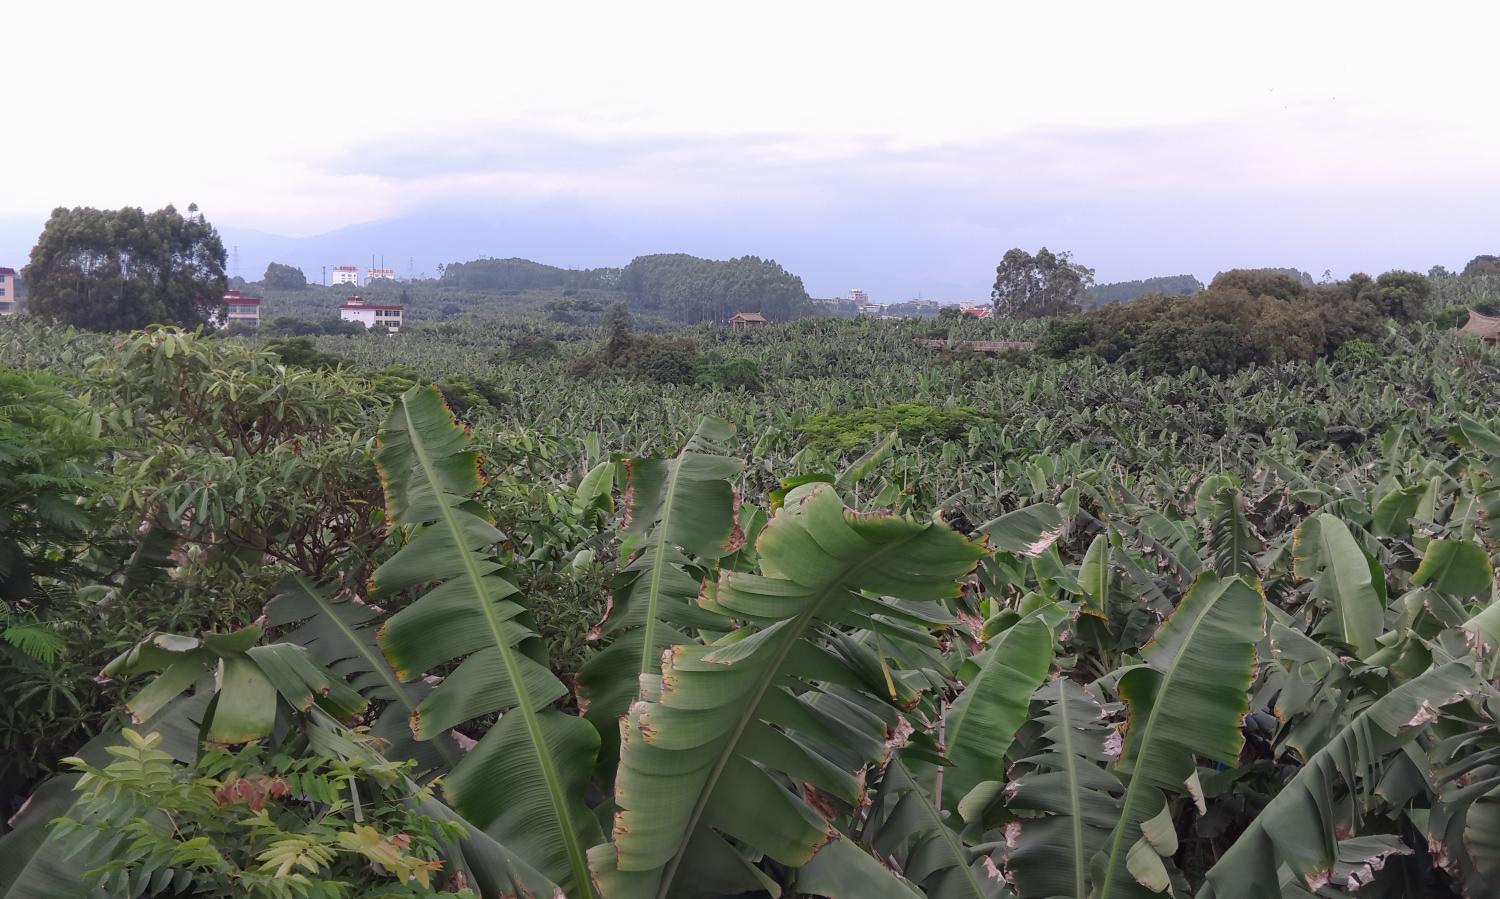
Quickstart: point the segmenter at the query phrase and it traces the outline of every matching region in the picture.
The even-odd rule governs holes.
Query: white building
[[[381,326],[392,332],[399,332],[402,322],[402,305],[385,305],[367,304],[360,296],[350,296],[340,307],[340,320],[359,322],[367,328]]]
[[[876,317],[878,318],[884,316],[888,307],[887,305],[881,304],[862,303],[858,307],[858,314],[862,316]]]
[[[242,296],[238,290],[232,290],[225,293],[224,300],[227,306],[226,325],[242,322],[254,326],[259,326],[261,298]]]
[[[368,284],[377,280],[396,281],[396,273],[394,269],[388,268],[372,268],[367,269],[366,283]]]
[[[358,286],[359,279],[357,266],[343,265],[337,265],[332,267],[332,283],[334,286],[345,285]]]
[[[869,298],[867,293],[861,289],[849,289],[847,299],[857,305],[862,307],[869,304]]]
[[[17,275],[15,268],[0,267],[0,315],[14,315],[18,310],[17,289],[16,285]]]

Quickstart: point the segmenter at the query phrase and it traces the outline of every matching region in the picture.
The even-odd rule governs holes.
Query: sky
[[[775,257],[822,297],[861,287],[880,300],[985,298],[997,261],[1009,247],[1067,249],[1105,281],[1253,266],[1295,266],[1314,274],[1462,265],[1475,254],[1500,252],[1500,148],[1493,38],[1500,30],[1500,3],[1318,0],[1074,2],[676,2],[299,2],[221,3],[151,0],[130,4],[57,0],[8,9],[0,101],[11,127],[0,149],[0,266],[21,263],[53,206],[198,205],[239,252],[241,272],[253,280],[276,253],[310,269],[380,254],[404,273],[481,255],[526,255],[563,266],[617,265],[647,251]]]

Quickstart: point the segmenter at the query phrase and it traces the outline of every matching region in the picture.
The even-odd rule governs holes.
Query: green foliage
[[[619,273],[619,286],[639,307],[662,310],[677,320],[687,322],[710,321],[723,322],[739,311],[759,311],[772,321],[785,321],[806,313],[811,305],[800,278],[788,272],[773,261],[747,256],[724,261],[706,260],[684,254],[664,254],[637,257]]]
[[[1018,248],[1008,249],[997,269],[991,300],[997,317],[1016,319],[1046,317],[1076,312],[1085,301],[1088,289],[1093,283],[1094,271],[1072,261],[1070,252],[1054,253],[1043,247],[1034,255]]]
[[[348,793],[340,765],[397,772],[391,788],[358,782],[365,815],[415,816],[442,829],[423,858],[443,861],[436,889],[580,895],[1136,896],[1169,885],[1175,895],[1488,895],[1497,889],[1497,609],[1496,357],[1440,329],[1386,317],[1377,278],[1314,286],[1257,275],[1286,298],[1219,283],[1202,317],[1157,297],[1118,307],[1122,359],[1140,344],[1128,314],[1142,308],[1225,354],[1225,330],[1292,327],[1233,312],[1235,297],[1324,332],[1321,352],[1213,376],[1200,367],[1148,376],[1135,366],[1034,355],[1023,364],[945,357],[920,344],[932,324],[812,319],[738,332],[703,325],[669,337],[695,343],[697,370],[739,358],[757,365],[763,392],[631,378],[627,360],[656,324],[638,307],[620,330],[619,367],[601,361],[610,333],[531,317],[415,326],[398,337],[315,335],[307,345],[344,363],[316,371],[236,343],[160,330],[115,341],[19,322],[0,322],[0,350],[42,402],[0,404],[0,425],[21,471],[69,459],[46,452],[52,429],[86,438],[63,496],[84,518],[42,539],[36,605],[13,610],[18,630],[37,623],[63,639],[51,661],[0,640],[7,750],[44,755],[11,789],[22,793],[62,754],[105,770],[128,709],[174,760],[169,788],[225,775],[192,768],[196,757],[238,757],[200,738],[253,739],[241,777],[315,771]],[[79,874],[112,864],[129,879],[141,868],[127,845],[86,863],[44,831],[82,797],[67,777],[46,783],[0,842],[0,897],[80,893]],[[414,891],[320,834],[335,855],[318,877],[359,884],[347,892]],[[425,381],[490,381],[505,401],[468,408],[462,428]],[[242,866],[246,812],[183,835]],[[1052,322],[958,321],[952,339],[1036,339]],[[1431,309],[1466,296],[1447,274],[1432,280]],[[1376,347],[1323,360],[1329,333]],[[7,495],[29,528],[40,486]],[[524,337],[554,341],[558,356],[511,354]],[[333,804],[280,797],[305,822]],[[570,381],[566,366],[586,356],[602,376]],[[114,829],[144,828],[167,797]]]
[[[301,269],[281,263],[272,262],[268,264],[261,283],[267,288],[277,290],[299,291],[308,288],[307,278]]]
[[[149,890],[215,897],[256,897],[260,899],[338,899],[357,897],[476,897],[443,868],[442,848],[463,835],[462,825],[428,817],[412,806],[400,765],[317,755],[298,757],[266,752],[255,743],[236,752],[209,748],[193,766],[182,765],[160,748],[162,736],[126,730],[124,744],[109,747],[110,763],[99,767],[77,758],[67,760],[81,775],[75,788],[81,797],[68,816],[56,820],[55,838],[67,844],[69,857],[83,870],[82,880],[97,887],[103,895],[128,899]]]
[[[971,428],[983,426],[993,421],[993,416],[985,411],[971,406],[938,407],[912,403],[897,403],[811,418],[802,425],[800,432],[807,445],[825,451],[845,452],[869,446],[878,441],[881,436],[895,430],[908,443],[957,439]]]
[[[620,270],[607,268],[579,270],[565,269],[517,258],[499,259],[487,258],[461,263],[450,263],[441,268],[440,282],[444,285],[469,290],[525,290],[541,288],[610,288],[618,278]]]
[[[1170,276],[1160,276],[1141,280],[1117,282],[1093,285],[1087,289],[1088,306],[1100,306],[1115,303],[1128,303],[1140,296],[1158,294],[1191,296],[1202,291],[1205,286],[1192,274]]]
[[[33,250],[26,271],[29,311],[77,327],[105,331],[131,330],[153,324],[174,324],[192,329],[219,320],[224,311],[226,253],[217,232],[192,205],[185,217],[170,206],[149,214],[138,208],[100,210],[89,208],[55,208]]]
[[[1208,289],[1193,297],[1143,296],[1127,306],[1107,306],[1084,315],[1051,322],[1037,350],[1056,359],[1091,354],[1154,374],[1178,374],[1194,369],[1221,376],[1251,365],[1271,365],[1330,356],[1351,340],[1371,346],[1385,336],[1384,319],[1407,321],[1421,314],[1431,290],[1425,276],[1390,271],[1375,281],[1361,274],[1335,284],[1309,286],[1279,271],[1238,270],[1220,274]]]

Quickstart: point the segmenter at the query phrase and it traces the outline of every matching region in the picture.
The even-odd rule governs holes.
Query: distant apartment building
[[[225,324],[243,323],[255,326],[259,326],[261,298],[243,296],[238,290],[230,290],[225,294],[224,299],[227,307],[227,311]]]
[[[873,304],[866,302],[858,305],[858,314],[862,316],[873,317],[879,318],[884,316],[887,312],[888,306],[884,304]]]
[[[345,265],[332,266],[332,285],[336,286],[345,285],[358,286],[359,278],[357,266]]]
[[[400,331],[403,307],[399,305],[380,305],[366,303],[361,296],[350,296],[340,307],[340,318],[345,321],[359,322],[367,328],[381,326],[392,332]]]
[[[857,305],[862,307],[869,304],[869,298],[867,293],[861,289],[850,289],[847,296],[847,300]]]
[[[0,315],[13,315],[18,311],[17,284],[17,273],[15,269],[6,267],[0,267]]]
[[[372,267],[367,270],[366,284],[372,283],[378,280],[392,281],[396,281],[396,273],[394,269],[388,268],[378,268]]]

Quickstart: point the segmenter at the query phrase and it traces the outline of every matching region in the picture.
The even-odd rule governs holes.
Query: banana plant
[[[851,512],[830,484],[814,483],[794,489],[758,539],[759,573],[726,571],[699,603],[741,624],[712,643],[678,643],[664,655],[659,677],[647,679],[621,726],[622,746],[612,841],[591,849],[589,861],[610,897],[693,895],[702,877],[736,884],[738,891],[767,889],[764,874],[749,861],[760,856],[792,869],[807,866],[832,845],[856,867],[877,874],[881,890],[866,895],[908,895],[909,888],[862,851],[848,852],[847,840],[830,819],[858,804],[863,791],[856,770],[879,759],[896,730],[869,707],[884,691],[861,675],[847,649],[827,641],[828,630],[839,625],[892,635],[913,616],[900,603],[919,605],[953,597],[986,550],[938,522]]]
[[[585,663],[578,676],[579,699],[587,718],[599,729],[607,748],[600,761],[612,769],[618,735],[617,719],[624,714],[637,691],[640,677],[659,671],[663,649],[687,639],[686,633],[700,627],[723,628],[724,620],[696,606],[703,567],[738,549],[744,538],[737,521],[738,501],[735,483],[744,465],[724,450],[734,431],[725,422],[704,418],[676,456],[668,460],[637,458],[624,463],[628,474],[626,490],[627,538],[640,545],[615,580],[612,604],[598,632],[609,644]]]
[[[585,803],[585,791],[600,743],[593,725],[556,707],[568,690],[545,665],[545,653],[512,584],[504,579],[495,546],[504,538],[469,497],[481,487],[480,459],[467,434],[434,387],[415,387],[400,396],[380,431],[376,458],[392,527],[406,542],[371,575],[371,597],[377,599],[415,591],[418,597],[387,620],[379,631],[379,645],[402,680],[410,682],[451,663],[457,666],[417,706],[409,721],[418,740],[431,740],[470,720],[499,713],[500,717],[446,777],[445,796],[467,820],[521,856],[573,896],[595,895],[583,853],[600,838],[598,824]]]

